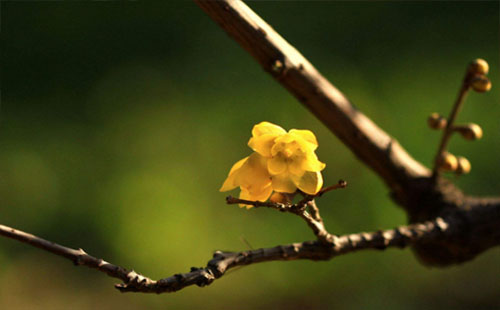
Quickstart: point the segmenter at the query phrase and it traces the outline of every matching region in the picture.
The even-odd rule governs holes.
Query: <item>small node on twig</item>
[[[468,69],[468,73],[474,74],[474,75],[478,74],[480,75],[484,75],[488,74],[489,70],[489,66],[487,62],[483,59],[482,59],[479,58],[474,60],[469,64]]]
[[[281,60],[275,60],[272,64],[271,68],[273,72],[277,73],[281,73],[284,67],[284,66]]]
[[[478,75],[473,78],[472,77],[471,84],[470,84],[472,89],[477,92],[481,93],[486,92],[490,90],[492,86],[491,82],[487,77],[482,75]]]
[[[213,258],[218,258],[223,256],[224,254],[222,251],[218,250],[216,250],[213,254]]]
[[[339,188],[343,188],[347,187],[347,181],[340,179],[338,182],[338,184]]]
[[[339,180],[337,184],[321,189],[318,193],[312,196],[312,198],[321,196],[325,193],[336,189],[343,188],[347,187],[347,183],[346,181],[341,179],[342,180]]]
[[[462,137],[468,140],[477,140],[481,138],[483,134],[482,128],[477,124],[473,123],[457,126],[454,127],[453,130],[461,134]]]
[[[449,172],[450,171],[455,171],[457,170],[458,162],[457,158],[453,154],[446,152],[442,155],[442,156],[439,161],[439,169],[443,171]]]
[[[460,156],[456,158],[458,163],[456,171],[455,171],[457,175],[467,174],[469,173],[471,169],[471,165],[468,159],[464,157]]]
[[[431,129],[433,129],[440,130],[445,128],[447,124],[447,120],[444,117],[437,113],[433,113],[429,116],[428,120],[428,124]]]

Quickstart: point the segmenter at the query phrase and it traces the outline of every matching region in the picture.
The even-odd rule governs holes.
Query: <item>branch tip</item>
[[[342,180],[339,180],[337,184],[321,189],[318,193],[312,196],[313,198],[317,197],[321,197],[324,194],[330,191],[338,189],[342,189],[347,187],[347,183],[346,181],[341,179]]]

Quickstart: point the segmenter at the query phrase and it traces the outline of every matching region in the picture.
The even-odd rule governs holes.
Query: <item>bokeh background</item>
[[[89,253],[155,278],[188,271],[191,266],[204,266],[214,250],[240,250],[263,247],[312,239],[313,235],[299,218],[270,210],[246,210],[224,204],[225,193],[217,192],[233,163],[251,152],[246,143],[253,125],[265,119],[288,128],[313,129],[319,140],[318,156],[328,165],[324,173],[326,185],[345,178],[351,186],[323,197],[319,202],[328,230],[338,234],[389,228],[406,223],[405,213],[389,198],[383,182],[352,155],[333,135],[275,81],[191,1],[175,1],[162,3],[82,2],[1,2],[2,52],[2,96],[0,122],[0,222],[74,248],[82,247]],[[248,4],[311,61],[328,78],[349,97],[356,106],[401,142],[416,158],[429,166],[435,153],[440,134],[425,127],[428,114],[435,111],[447,114],[457,93],[467,62],[480,56],[490,62],[493,88],[488,94],[470,94],[459,121],[479,123],[484,129],[484,139],[472,143],[454,137],[449,150],[470,159],[473,167],[471,175],[452,179],[470,194],[493,195],[500,192],[499,11],[499,2],[253,2]],[[194,286],[177,293],[160,295],[121,294],[112,287],[117,280],[20,243],[0,237],[0,309],[108,309],[112,308],[239,309],[267,308],[282,309],[332,308],[339,309],[486,309],[500,307],[500,248],[492,249],[467,264],[441,269],[422,266],[408,249],[356,253],[325,262],[296,261],[259,264],[233,271],[203,290]]]

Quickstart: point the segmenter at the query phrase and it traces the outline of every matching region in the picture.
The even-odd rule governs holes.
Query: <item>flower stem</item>
[[[444,130],[440,145],[434,161],[434,167],[432,177],[435,180],[439,174],[439,167],[441,159],[446,151],[447,146],[450,138],[454,130],[454,123],[460,110],[462,106],[465,101],[466,96],[470,88],[470,74],[466,73],[466,75],[463,81],[457,98],[450,114],[447,120],[447,124]]]

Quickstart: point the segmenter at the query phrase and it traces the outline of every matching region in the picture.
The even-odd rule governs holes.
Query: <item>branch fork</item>
[[[468,173],[470,170],[470,162],[464,157],[457,158],[446,150],[450,139],[453,133],[460,133],[466,140],[476,140],[482,138],[482,130],[480,126],[476,124],[458,125],[454,124],[458,114],[465,101],[468,92],[472,89],[478,92],[483,92],[488,91],[491,87],[491,83],[486,76],[490,67],[487,62],[481,59],[476,59],[470,63],[467,69],[457,98],[447,120],[436,113],[431,114],[428,121],[430,127],[434,129],[444,129],[440,144],[434,160],[434,167],[432,177],[435,181],[441,171],[453,171],[459,174]]]
[[[72,249],[7,226],[0,225],[0,235],[25,243],[70,260],[76,265],[92,268],[123,281],[115,287],[122,292],[160,293],[177,291],[191,285],[206,286],[224,275],[226,271],[234,267],[269,261],[285,261],[301,259],[316,260],[328,260],[336,256],[366,249],[404,248],[411,245],[419,258],[426,264],[441,266],[466,262],[492,247],[500,245],[500,198],[482,198],[466,196],[449,182],[439,176],[438,169],[439,159],[443,155],[452,132],[456,132],[458,127],[452,125],[470,87],[479,92],[490,90],[491,84],[486,77],[487,66],[479,60],[472,64],[474,74],[467,73],[452,111],[446,122],[446,126],[436,158],[433,173],[409,155],[398,142],[381,129],[352,105],[343,94],[324,78],[302,55],[241,1],[229,0],[212,1],[194,0],[198,5],[287,89],[350,148],[358,158],[375,171],[387,184],[395,200],[400,203],[407,213],[411,224],[393,229],[336,236],[327,232],[314,199],[340,185],[325,188],[314,196],[306,196],[298,204],[284,204],[241,200],[231,197],[227,198],[228,203],[243,203],[259,207],[266,207],[295,214],[304,219],[316,236],[317,240],[239,252],[216,252],[205,268],[194,267],[188,272],[157,280],[153,280],[136,272],[91,256],[81,249]]]
[[[304,198],[295,204],[289,203],[283,203],[268,201],[270,202],[253,201],[241,199],[230,196],[226,197],[226,204],[241,204],[253,206],[257,208],[261,207],[265,207],[277,210],[283,212],[288,212],[297,215],[303,219],[313,231],[315,235],[322,244],[331,245],[333,244],[335,236],[329,233],[325,228],[323,220],[320,215],[319,210],[316,204],[315,199],[316,197],[320,197],[327,192],[347,187],[347,182],[343,180],[339,180],[337,184],[323,188],[314,195],[302,194]]]

